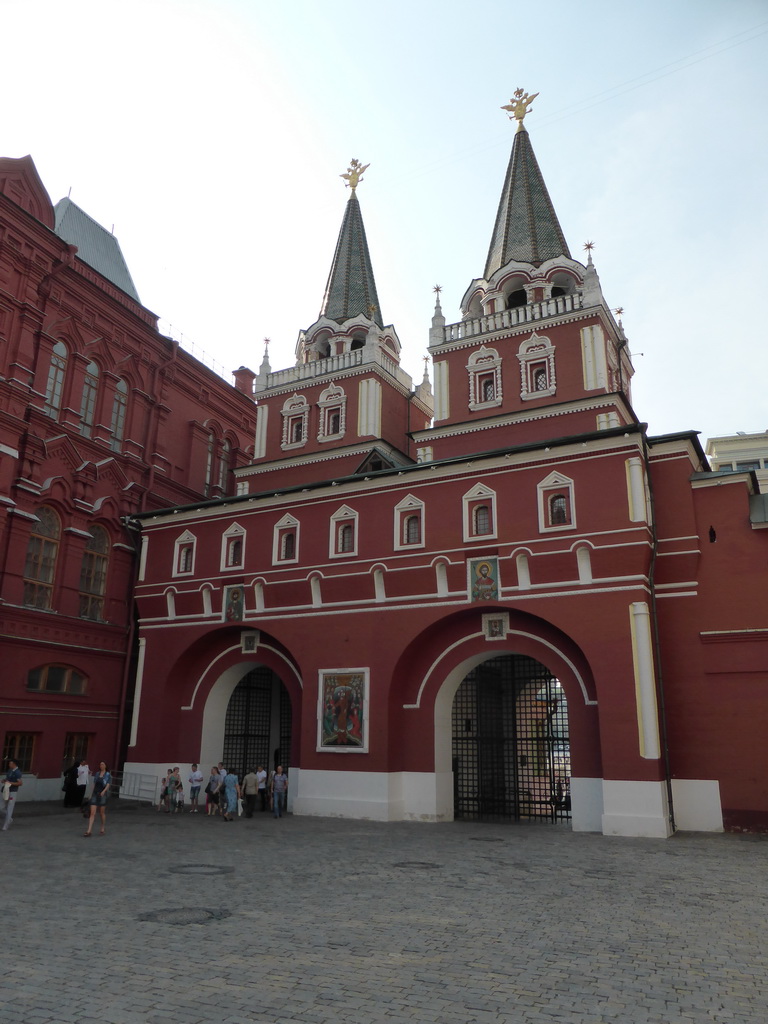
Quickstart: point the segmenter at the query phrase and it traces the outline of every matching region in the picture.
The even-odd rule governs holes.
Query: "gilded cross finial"
[[[620,318],[621,318],[624,312],[624,308],[622,307],[618,307],[613,310],[614,314],[615,315]]]
[[[514,119],[518,121],[517,131],[523,130],[523,121],[528,111],[530,106],[540,93],[530,95],[519,87],[514,93],[509,104],[501,107],[509,113],[510,120]]]
[[[594,249],[595,245],[592,241],[587,241],[584,245],[583,247],[585,251],[590,252]]]
[[[347,187],[351,188],[353,192],[362,179],[362,175],[371,164],[361,165],[357,159],[353,158],[346,173],[339,175],[347,181]]]
[[[371,304],[367,307],[368,311],[369,319],[373,320],[378,308],[376,304]]]
[[[442,286],[436,284],[433,288],[433,292],[439,297],[440,294],[442,290]]]

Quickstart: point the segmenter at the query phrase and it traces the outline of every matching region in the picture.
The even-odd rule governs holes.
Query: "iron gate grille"
[[[259,764],[270,765],[269,751],[273,680],[274,674],[269,668],[260,667],[249,672],[240,682],[231,696],[226,715],[223,758],[226,770],[234,772],[242,779],[243,775]]]
[[[467,675],[457,691],[453,706],[453,756],[455,817],[474,820],[531,820],[570,821],[570,757],[566,698],[559,681],[540,663],[524,655],[507,655],[486,661]]]

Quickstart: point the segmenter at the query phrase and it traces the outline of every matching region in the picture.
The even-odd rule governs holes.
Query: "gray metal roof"
[[[532,148],[527,130],[516,131],[485,270],[486,281],[497,270],[512,260],[538,265],[551,258],[563,255],[571,257]]]
[[[326,288],[320,315],[341,323],[360,314],[374,320],[382,328],[383,322],[359,204],[354,190],[347,204]],[[371,306],[377,307],[371,316]]]
[[[78,258],[105,277],[136,301],[140,300],[116,237],[101,226],[68,198],[64,198],[55,205],[55,233],[66,242],[78,247]]]

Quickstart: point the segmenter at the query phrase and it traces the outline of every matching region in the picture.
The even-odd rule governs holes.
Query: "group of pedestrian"
[[[249,771],[244,777],[242,788],[235,773],[227,772],[221,761],[217,766],[213,766],[205,790],[207,815],[219,814],[224,821],[231,822],[244,809],[246,817],[252,818],[258,802],[260,811],[265,812],[270,806],[276,819],[286,813],[288,779],[280,764],[269,777],[263,765]],[[100,761],[98,770],[93,773],[93,790],[87,802],[85,796],[91,771],[85,759],[79,759],[64,773],[64,807],[80,807],[89,820],[83,837],[91,837],[97,814],[100,820],[99,836],[106,835],[106,806],[112,780],[106,762]],[[184,808],[184,787],[178,767],[168,769],[162,781],[158,811],[181,812]],[[4,806],[4,821],[1,831],[7,831],[12,823],[17,793],[23,782],[22,772],[15,760],[8,759],[8,767],[2,787],[2,798]],[[192,764],[188,779],[190,790],[190,813],[199,813],[199,797],[204,777],[197,764]]]

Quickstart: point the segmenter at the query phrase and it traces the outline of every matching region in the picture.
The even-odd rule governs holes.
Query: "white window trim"
[[[463,539],[465,543],[497,539],[498,521],[496,502],[496,492],[492,490],[483,484],[478,484],[463,496]],[[476,505],[483,503],[488,504],[490,509],[492,530],[488,533],[476,534],[473,530],[473,510]]]
[[[574,486],[573,480],[558,472],[553,472],[537,485],[539,531],[545,533],[560,532],[573,530],[577,527],[576,519]],[[568,506],[570,511],[571,521],[565,524],[549,525],[549,495],[556,489],[567,494]]]
[[[395,550],[410,550],[423,549],[425,545],[425,506],[424,502],[409,494],[394,507],[394,530],[393,545]],[[418,515],[420,520],[420,541],[413,543],[406,543],[403,538],[404,521],[412,514]]]
[[[293,450],[301,448],[307,444],[308,438],[309,406],[305,397],[295,394],[285,402],[281,411],[283,419],[282,439],[281,446],[282,450]],[[290,425],[297,417],[301,417],[302,425],[302,437],[300,441],[290,441]]]
[[[174,545],[174,552],[172,577],[176,577],[183,576],[188,577],[194,575],[194,571],[196,558],[196,539],[195,535],[188,531],[186,531],[176,539]],[[192,553],[191,568],[187,570],[183,570],[179,569],[181,548],[189,545],[192,547]]]
[[[246,531],[239,524],[235,523],[225,531],[222,536],[220,562],[220,570],[224,572],[235,572],[243,570],[245,563],[245,551]],[[239,563],[235,565],[227,565],[227,555],[230,539],[241,539],[242,543],[241,548],[241,559]]]
[[[469,409],[475,412],[498,407],[502,404],[503,396],[502,391],[501,358],[496,350],[488,348],[483,345],[469,357],[467,365],[469,389]],[[489,374],[493,374],[494,382],[494,398],[484,402],[478,389],[482,378]]]
[[[299,542],[300,524],[298,520],[287,512],[275,525],[273,529],[272,564],[290,564],[297,563],[299,559]],[[295,540],[294,557],[290,558],[285,558],[280,556],[282,536],[288,530],[293,530],[295,533]]]
[[[357,557],[359,532],[358,527],[358,513],[344,505],[331,516],[329,536],[329,558],[346,558]],[[345,522],[350,522],[353,527],[353,550],[346,552],[338,551],[337,539],[339,526]]]
[[[337,385],[331,385],[321,393],[318,403],[320,413],[317,438],[318,442],[324,443],[341,439],[344,435],[346,430],[346,408],[347,396],[341,387]],[[326,429],[328,418],[335,411],[339,411],[339,430],[330,434]]]
[[[518,352],[518,358],[520,362],[521,382],[520,400],[527,401],[543,397],[553,396],[556,392],[555,349],[548,338],[534,334],[529,339],[521,343]],[[548,388],[536,391],[535,382],[531,378],[532,367],[538,362],[545,362],[547,371],[547,378]]]

